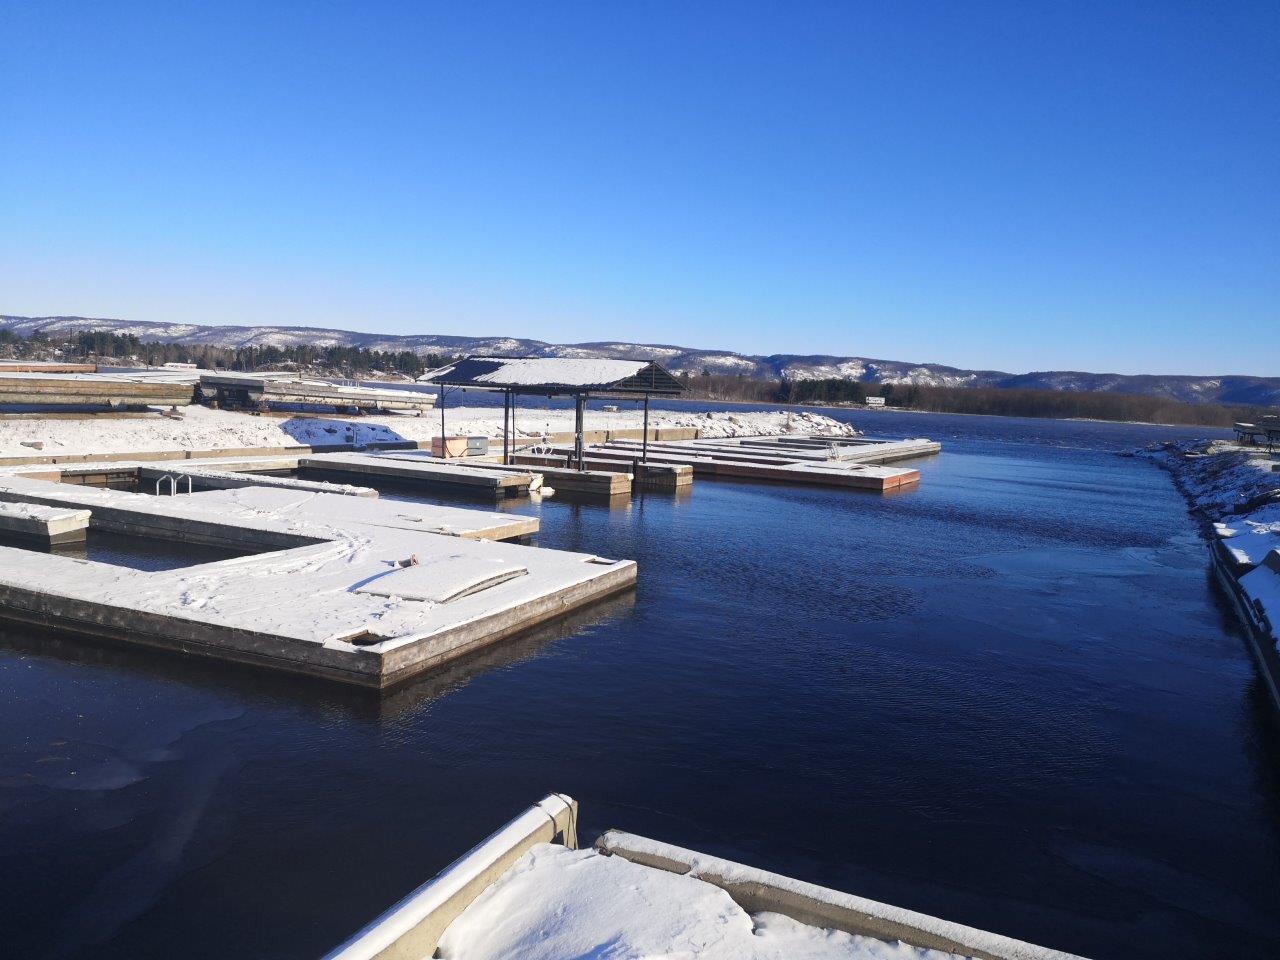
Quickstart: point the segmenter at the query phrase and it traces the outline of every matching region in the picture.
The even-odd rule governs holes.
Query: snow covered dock
[[[882,466],[887,462],[938,453],[942,445],[928,440],[881,441],[841,440],[803,435],[776,437],[747,437],[650,442],[647,446],[648,463],[689,466],[697,476],[766,480],[788,483],[846,487],[885,492],[916,484],[921,476],[916,469]],[[645,445],[634,440],[614,440],[588,448],[588,456],[598,461],[626,461],[640,457]]]
[[[582,474],[606,473],[616,477],[620,471],[624,471],[632,486],[643,486],[651,489],[668,490],[688,490],[693,484],[693,468],[682,464],[659,464],[651,462],[641,462],[637,457],[629,464],[624,461],[610,460],[587,457],[582,461],[586,470],[580,471],[566,466],[568,455],[542,454],[519,452],[512,457],[516,464],[535,467],[555,484],[556,489],[571,490]]]
[[[90,514],[88,510],[71,509],[37,504],[0,502],[0,534],[34,540],[53,545],[83,541],[86,536]]]
[[[992,960],[1080,960],[1072,955],[840,892],[619,831],[607,831],[590,850],[577,850],[577,802],[554,793],[503,827],[329,955],[325,960],[417,960],[436,956],[448,960],[575,960],[589,956],[632,958],[680,956],[698,960],[955,960],[963,956]]]
[[[0,502],[90,511],[89,529],[231,548],[242,556],[165,571],[145,571],[0,545],[0,617],[79,634],[247,663],[369,687],[386,688],[450,660],[634,585],[635,562],[489,541],[489,537],[526,536],[537,528],[537,520],[454,508],[274,487],[241,487],[191,495],[159,497],[9,475],[0,478]]]
[[[532,489],[540,488],[545,480],[550,487],[560,492],[599,496],[607,499],[628,496],[632,493],[631,477],[616,465],[609,473],[596,470],[581,471],[564,467],[540,467],[535,471],[531,470],[527,458],[516,457],[523,462],[519,465],[498,463],[495,457],[442,461],[423,451],[386,451],[375,454],[378,461],[410,465],[447,463],[448,467],[464,475],[507,476],[510,483],[527,485],[531,474],[538,479]],[[558,458],[557,462],[563,466],[564,458]]]
[[[490,468],[489,464],[470,464],[455,460],[442,460],[420,451],[410,451],[405,453],[341,454],[325,454],[299,458],[298,469],[355,478],[390,480],[430,488],[443,488],[465,493],[488,496],[496,499],[524,496],[541,485],[541,480],[528,470],[511,471]]]

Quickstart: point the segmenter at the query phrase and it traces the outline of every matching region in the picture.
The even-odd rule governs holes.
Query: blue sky
[[[763,353],[837,353],[991,368],[1280,374],[1280,4],[1091,2],[747,4],[35,3],[0,1],[0,313],[108,316],[161,321],[322,325],[392,333],[510,334],[555,341],[634,340]]]

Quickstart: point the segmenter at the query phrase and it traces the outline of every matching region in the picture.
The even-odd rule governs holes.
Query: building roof
[[[675,395],[683,392],[683,387],[675,377],[653,362],[594,358],[516,358],[475,356],[427,373],[418,381],[446,386],[470,387],[539,394],[561,393],[644,394]]]

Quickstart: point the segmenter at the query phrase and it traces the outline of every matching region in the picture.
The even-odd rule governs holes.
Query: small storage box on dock
[[[433,438],[431,449],[433,456],[449,458],[473,456],[484,456],[488,455],[489,438],[485,436],[452,436],[443,438],[437,437]]]

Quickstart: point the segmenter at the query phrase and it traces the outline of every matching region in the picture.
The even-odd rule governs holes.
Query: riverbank
[[[1208,533],[1213,570],[1228,594],[1253,643],[1254,653],[1273,703],[1280,709],[1280,458],[1261,449],[1217,440],[1172,442],[1154,445],[1136,453],[1168,470],[1195,513],[1201,517]]]

